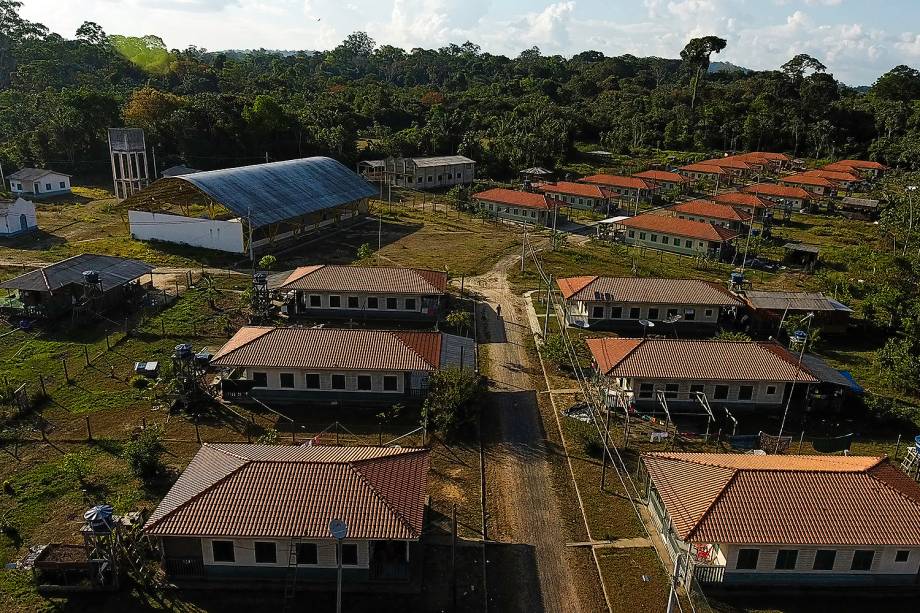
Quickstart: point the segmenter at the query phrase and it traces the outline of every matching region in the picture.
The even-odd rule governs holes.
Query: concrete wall
[[[212,539],[202,538],[201,543],[201,555],[205,565],[224,566],[288,567],[288,563],[291,543],[290,539],[241,539],[225,538]],[[335,541],[329,540],[322,540],[312,541],[304,540],[303,542],[312,542],[317,544],[317,564],[313,567],[320,568],[337,568]],[[276,543],[276,563],[255,563],[254,545],[255,541]],[[215,562],[213,558],[212,540],[225,541],[233,541],[235,562]],[[343,544],[353,543],[358,545],[358,564],[350,568],[369,568],[369,541],[356,541],[344,540]]]
[[[232,220],[228,221],[193,218],[168,214],[131,210],[128,213],[131,236],[138,240],[153,240],[188,245],[232,253],[245,254],[246,250],[244,245],[243,226],[240,220]]]
[[[243,373],[247,379],[253,379],[253,373],[267,373],[267,388],[258,388],[276,391],[285,390],[302,391],[308,393],[312,391],[325,391],[365,393],[369,392],[387,394],[398,396],[405,392],[405,371],[344,371],[336,372],[311,370],[262,368],[246,368]],[[334,390],[332,386],[332,374],[345,374],[345,390],[338,389]],[[294,388],[281,388],[281,373],[290,373],[294,375]],[[371,390],[358,390],[358,375],[366,375],[371,377]],[[306,377],[307,373],[319,375],[320,386],[318,390],[314,388],[307,388]],[[395,391],[384,391],[384,376],[396,376],[397,386]],[[427,382],[427,375],[423,378]]]
[[[394,180],[395,185],[406,186],[416,189],[429,189],[472,184],[475,177],[475,163],[446,164],[440,166],[416,167],[410,160],[406,160],[404,171],[403,164],[397,159],[396,166],[397,172],[404,173],[408,176],[397,175]]]
[[[37,219],[34,204],[22,198],[18,198],[15,202],[11,204],[5,215],[0,216],[0,236],[12,236],[28,232],[37,229]],[[22,228],[22,221],[24,215],[26,228]]]
[[[709,252],[711,244],[715,248],[721,244],[698,239],[694,239],[656,232],[631,228],[624,228],[624,243],[632,245],[638,245],[686,255],[705,255]],[[690,246],[686,246],[689,241]]]
[[[14,193],[27,193],[39,195],[51,195],[69,193],[71,190],[70,176],[53,173],[33,181],[9,180],[10,187],[10,191]]]
[[[599,198],[580,196],[548,191],[546,193],[550,198],[554,198],[558,201],[563,202],[570,207],[583,210],[593,210],[604,207],[608,201],[604,198]]]
[[[612,303],[589,301],[572,301],[567,303],[569,319],[588,320],[591,325],[606,322],[614,323],[619,322],[637,321],[643,319],[659,322],[674,314],[679,314],[684,317],[678,322],[678,327],[683,324],[708,324],[713,325],[718,322],[720,314],[720,307],[682,304]],[[638,314],[634,318],[632,309],[639,309]],[[601,317],[600,313],[596,312],[596,308],[604,309]],[[691,311],[694,319],[687,319]],[[621,309],[617,318],[617,309]],[[658,312],[654,313],[655,308]]]
[[[717,218],[698,215],[694,215],[681,212],[675,212],[675,217],[688,220],[712,224],[718,226],[724,227],[738,231],[745,231],[747,226],[739,221],[733,221]]]
[[[353,292],[325,292],[301,290],[293,290],[295,294],[295,305],[297,314],[309,317],[314,313],[318,316],[326,315],[330,312],[338,313],[340,317],[364,316],[368,317],[392,315],[423,315],[433,317],[437,315],[440,298],[417,295],[372,294]],[[368,307],[368,298],[377,298],[378,307],[374,309]],[[332,306],[330,298],[336,295],[339,299],[339,307]],[[396,299],[396,309],[390,309],[388,299]],[[349,307],[349,298],[357,300],[357,306]],[[318,298],[320,304],[314,305],[311,301]]]
[[[733,409],[739,409],[760,407],[765,408],[778,408],[783,406],[784,392],[789,383],[785,382],[706,381],[674,380],[655,380],[630,378],[611,381],[620,387],[631,390],[637,404],[649,406],[658,404],[656,392],[660,390],[669,394],[668,403],[689,402],[696,404],[695,396],[691,396],[691,385],[700,385],[713,409],[723,405],[729,405]],[[752,386],[752,397],[748,400],[739,400],[739,393],[742,386]],[[727,385],[727,398],[716,398],[716,385]],[[644,383],[652,385],[650,394],[641,390]],[[677,385],[676,389],[668,390],[667,385]],[[674,358],[680,360],[681,355]]]
[[[497,217],[527,224],[550,226],[552,223],[552,213],[547,209],[538,209],[493,202],[484,200],[476,199],[482,209]],[[557,219],[557,224],[564,217],[560,214]]]

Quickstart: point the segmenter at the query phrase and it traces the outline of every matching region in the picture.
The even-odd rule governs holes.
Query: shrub
[[[356,255],[357,259],[362,260],[370,258],[373,254],[373,250],[370,244],[366,242],[361,245],[358,249]]]
[[[277,263],[277,258],[273,255],[268,254],[264,256],[259,260],[258,267],[263,270],[272,270]]]
[[[472,327],[472,314],[468,311],[458,309],[450,312],[446,318],[446,322],[456,331],[463,334]]]
[[[268,445],[277,444],[279,438],[279,434],[277,430],[273,428],[269,428],[261,435],[257,438],[255,442],[259,444],[264,444]]]
[[[166,450],[162,440],[163,436],[162,426],[156,424],[151,424],[144,428],[130,441],[123,448],[123,456],[128,462],[133,473],[144,480],[155,477],[161,473],[163,468],[160,456]]]
[[[559,367],[567,366],[569,363],[569,356],[567,351],[565,342],[561,335],[557,333],[553,333],[548,335],[543,344],[541,350],[543,357],[554,364]]]
[[[429,392],[424,403],[424,409],[427,414],[430,428],[441,432],[450,437],[459,435],[465,428],[473,423],[477,416],[478,399],[481,391],[481,378],[471,369],[460,369],[456,367],[449,367],[433,373],[429,381]]]
[[[134,375],[130,380],[130,385],[137,389],[146,389],[149,385],[149,381],[146,377],[139,375]]]

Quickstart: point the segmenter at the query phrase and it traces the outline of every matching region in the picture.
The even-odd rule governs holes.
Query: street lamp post
[[[337,565],[336,613],[341,613],[342,609],[342,590],[343,572],[342,549],[343,540],[347,538],[348,532],[347,524],[343,521],[338,519],[334,519],[330,521],[329,528],[331,534],[336,541]]]

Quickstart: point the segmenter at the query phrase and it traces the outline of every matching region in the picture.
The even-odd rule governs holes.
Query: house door
[[[21,214],[20,217],[20,222],[21,230],[24,231],[28,230],[28,222],[27,218],[25,214]]]

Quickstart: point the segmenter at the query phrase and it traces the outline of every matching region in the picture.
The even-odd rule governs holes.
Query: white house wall
[[[0,217],[0,236],[12,236],[33,230],[37,228],[37,220],[36,211],[33,203],[22,198],[18,198],[15,202],[10,205],[5,214]],[[26,229],[22,229],[22,217],[24,214],[26,221]]]
[[[202,538],[201,542],[203,563],[207,565],[230,566],[288,567],[291,539],[250,539],[216,538],[212,539]],[[330,540],[304,540],[303,543],[317,543],[317,565],[300,565],[301,567],[320,568],[337,568],[336,543]],[[276,563],[256,563],[255,558],[254,545],[255,541],[276,543]],[[234,562],[214,562],[212,541],[232,541],[234,545]],[[342,544],[357,544],[358,564],[345,567],[347,568],[369,568],[369,545],[367,541],[353,541],[345,540]]]
[[[920,548],[913,547],[888,547],[867,545],[858,547],[822,546],[807,545],[797,546],[780,546],[754,545],[722,545],[721,550],[726,559],[726,573],[736,572],[743,573],[765,573],[770,574],[799,572],[803,573],[866,574],[867,571],[858,571],[850,570],[855,550],[871,550],[875,552],[870,570],[871,574],[888,574],[905,575],[916,574],[920,565]],[[833,571],[816,571],[812,569],[817,549],[837,551]],[[779,549],[798,549],[798,554],[795,569],[779,570],[774,567]],[[757,569],[737,569],[738,550],[752,548],[759,550]],[[897,550],[909,550],[908,561],[896,563],[895,558]]]
[[[128,214],[131,236],[138,240],[168,242],[232,253],[245,254],[243,226],[240,220],[211,220],[151,212],[130,210]]]

